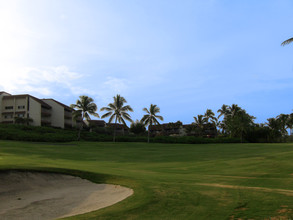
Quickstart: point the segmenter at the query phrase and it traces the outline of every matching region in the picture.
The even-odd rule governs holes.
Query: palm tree
[[[76,117],[81,117],[82,121],[80,127],[79,126],[78,139],[76,140],[80,140],[80,136],[83,125],[83,120],[86,119],[87,121],[90,120],[90,116],[88,115],[92,115],[96,117],[98,117],[100,116],[96,113],[97,109],[97,105],[95,104],[93,99],[87,96],[81,95],[83,96],[79,96],[79,98],[76,102],[76,104],[71,104],[70,107],[76,110],[74,113]]]
[[[211,118],[211,122],[214,123],[212,122],[216,120],[216,118],[214,113],[211,109],[207,109],[205,115],[204,115],[208,122]]]
[[[224,103],[221,108],[222,109],[220,109],[216,112],[220,113],[218,117],[218,119],[222,116],[224,116],[222,115],[226,116],[228,112],[228,105],[224,105]]]
[[[228,114],[232,116],[233,118],[239,111],[243,110],[236,104],[232,104],[231,108],[229,105],[228,110]]]
[[[293,114],[292,112],[289,116],[288,121],[287,119],[286,125],[290,130],[290,137],[292,135],[293,121]]]
[[[218,120],[215,116],[215,114],[211,109],[207,109],[205,114],[204,116],[206,119],[207,123],[212,125],[212,126],[215,131],[216,133],[217,131],[217,127],[219,123],[218,124]],[[216,134],[217,133],[213,134],[216,135]]]
[[[287,123],[290,117],[288,114],[281,114],[277,116],[277,120],[279,121],[280,126],[280,130],[282,134],[283,135],[284,135],[288,134],[287,130],[288,126],[287,128]]]
[[[289,38],[291,39],[288,39],[281,43],[281,46],[284,46],[293,42],[293,38]]]
[[[116,129],[117,121],[120,123],[122,123],[126,126],[125,120],[132,122],[132,120],[130,116],[127,112],[128,111],[133,112],[133,109],[128,105],[123,106],[126,102],[127,103],[126,99],[118,94],[117,95],[113,97],[114,101],[113,103],[109,103],[108,106],[109,107],[105,107],[101,108],[101,111],[105,111],[103,110],[109,111],[103,115],[102,116],[101,118],[109,117],[110,115],[109,122],[110,124],[114,119],[115,117],[114,133],[113,138],[113,142],[115,142],[116,133]]]
[[[194,123],[197,127],[198,129],[199,127],[200,135],[204,134],[203,133],[204,127],[204,125],[208,122],[206,117],[203,116],[205,115],[197,115],[197,117],[194,117],[195,123]]]
[[[149,109],[145,108],[143,108],[143,112],[144,111],[148,114],[146,114],[142,117],[141,122],[148,126],[148,144],[149,142],[150,130],[150,126],[160,124],[157,119],[157,118],[163,121],[163,117],[155,114],[160,113],[160,108],[156,105],[151,104]]]

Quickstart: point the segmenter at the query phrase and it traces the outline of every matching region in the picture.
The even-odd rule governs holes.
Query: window
[[[25,106],[23,104],[22,106],[18,106],[18,109],[25,109]]]
[[[5,108],[6,110],[13,109],[13,106],[6,106]]]
[[[24,114],[17,114],[17,117],[19,117],[23,118],[24,116]]]
[[[5,115],[4,118],[6,119],[10,119],[14,116],[10,115]]]

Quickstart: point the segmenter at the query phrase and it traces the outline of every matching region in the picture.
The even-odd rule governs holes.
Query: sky
[[[76,102],[80,95],[86,95],[93,98],[99,109],[111,102],[116,94],[122,95],[134,110],[131,116],[133,120],[141,119],[144,113],[143,108],[155,104],[159,106],[165,123],[180,121],[186,124],[194,122],[193,117],[211,108],[215,113],[224,104],[231,105],[236,103],[250,114],[256,117],[255,121],[259,123],[283,113],[287,114],[293,111],[292,95],[293,85],[293,43],[283,47],[279,45],[285,40],[293,36],[293,0],[251,0],[241,1],[219,0],[95,0],[0,0],[0,90],[15,94],[30,94],[39,98],[52,98],[69,105]]]

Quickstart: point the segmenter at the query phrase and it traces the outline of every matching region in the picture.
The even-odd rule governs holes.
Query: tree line
[[[293,126],[293,113],[289,114],[281,114],[273,118],[269,118],[266,123],[254,123],[255,117],[247,113],[246,110],[235,104],[230,105],[224,105],[217,111],[218,115],[217,117],[211,109],[207,109],[204,114],[200,114],[194,117],[194,122],[186,127],[187,134],[200,137],[209,137],[209,133],[206,131],[212,131],[214,136],[235,137],[240,138],[242,143],[244,141],[255,142],[276,142],[281,141],[288,136],[287,129],[290,129],[290,136]],[[126,104],[127,100],[122,96],[118,94],[113,97],[113,102],[102,108],[99,110],[107,112],[100,117],[102,118],[109,118],[108,124],[114,122],[113,140],[115,143],[116,135],[116,128],[117,124],[122,124],[126,126],[126,121],[131,122],[131,130],[136,134],[140,134],[146,131],[146,127],[148,127],[148,143],[150,140],[150,127],[154,125],[160,125],[159,120],[163,122],[163,117],[159,115],[160,109],[157,105],[151,104],[149,108],[144,108],[142,109],[145,113],[141,119],[134,122],[131,118],[129,112],[134,112],[131,106]],[[70,106],[75,109],[75,117],[79,117],[83,120],[90,120],[90,114],[96,117],[100,116],[97,112],[98,108],[93,99],[87,96],[80,96],[76,103]],[[82,124],[79,129],[78,140],[80,139],[80,134],[83,127]]]

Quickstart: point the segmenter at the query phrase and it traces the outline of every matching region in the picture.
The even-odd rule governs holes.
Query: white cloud
[[[75,89],[80,90],[78,86],[78,79],[82,77],[82,74],[70,71],[67,66],[45,67],[32,68],[32,67],[19,68],[10,66],[5,68],[2,65],[1,70],[1,74],[0,89],[12,93],[32,93],[46,96],[56,94],[59,89],[66,90],[71,93],[75,93]]]
[[[127,91],[128,87],[128,81],[124,79],[113,77],[107,77],[107,79],[103,84],[103,89],[106,90],[110,91],[112,93],[122,93]]]

